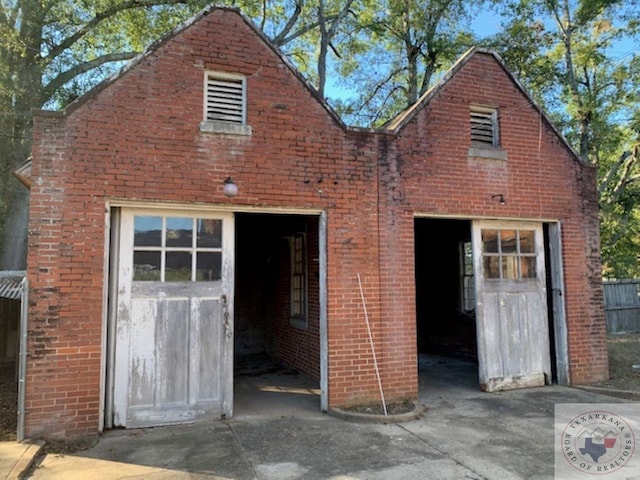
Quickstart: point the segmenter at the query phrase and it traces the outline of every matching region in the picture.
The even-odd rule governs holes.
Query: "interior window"
[[[460,243],[460,263],[461,285],[461,309],[465,312],[472,312],[475,308],[475,289],[474,272],[472,250],[472,245],[471,241],[465,241]]]
[[[300,326],[306,327],[307,284],[306,279],[306,273],[307,269],[306,260],[306,248],[305,235],[301,233],[290,236],[291,266],[291,318],[292,324]]]

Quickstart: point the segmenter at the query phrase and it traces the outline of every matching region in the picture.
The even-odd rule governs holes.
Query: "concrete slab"
[[[275,418],[283,416],[292,417],[302,417],[320,414],[320,390],[317,382],[302,373],[292,372],[270,373],[260,375],[244,377],[235,384],[234,397],[234,419],[240,419],[261,417],[270,418]]]
[[[117,479],[140,478],[157,480],[178,478],[201,479],[228,479],[247,480],[255,478],[251,464],[244,459],[242,451],[227,423],[217,421],[215,422],[147,429],[113,431],[103,436],[95,447],[72,455],[47,455],[39,465],[34,469],[29,478],[53,480],[80,479]]]
[[[288,479],[373,480],[426,478],[433,479],[541,480],[553,478],[554,468],[553,412],[555,403],[615,403],[623,400],[581,390],[556,386],[499,393],[483,393],[478,390],[476,366],[462,362],[444,360],[421,365],[421,399],[428,407],[422,419],[400,424],[364,424],[345,421],[319,413],[316,409],[317,401],[301,383],[297,388],[291,377],[274,392],[269,386],[280,380],[265,376],[255,377],[255,398],[245,398],[245,407],[256,402],[260,408],[252,412],[239,404],[237,417],[229,421],[212,420],[198,424],[127,431],[110,431],[93,448],[71,455],[47,455],[28,478],[49,480],[83,478],[100,479],[188,479],[281,480]]]
[[[11,442],[0,442],[0,479],[5,480],[15,480],[22,478],[22,474],[29,468],[43,446],[45,442],[27,442],[23,443]]]

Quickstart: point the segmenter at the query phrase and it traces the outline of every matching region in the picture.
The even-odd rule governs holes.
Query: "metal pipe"
[[[26,386],[26,360],[27,356],[28,318],[28,296],[29,284],[26,275],[21,282],[21,307],[20,330],[19,360],[18,369],[18,408],[17,431],[17,441],[22,441],[25,437],[25,418],[26,394],[25,390]]]

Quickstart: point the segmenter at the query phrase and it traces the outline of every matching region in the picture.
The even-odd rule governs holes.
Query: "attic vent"
[[[498,118],[496,109],[484,107],[472,106],[470,111],[471,137],[472,145],[479,147],[495,147],[499,146],[498,126]]]
[[[201,131],[211,133],[221,133],[245,135],[251,135],[251,127],[246,125],[246,82],[244,77],[222,73],[206,72],[205,77],[205,92],[204,119],[200,127]]]
[[[224,121],[242,125],[244,124],[244,79],[240,78],[222,78],[212,74],[208,74],[207,79],[207,105],[206,120],[219,121]]]

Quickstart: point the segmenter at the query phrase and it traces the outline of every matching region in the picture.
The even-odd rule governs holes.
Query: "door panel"
[[[182,212],[155,212],[131,210],[122,210],[121,227],[114,379],[114,425],[128,427],[153,426],[189,422],[204,414],[232,416],[233,375],[231,359],[233,355],[233,302],[233,218],[231,214],[209,214]]]
[[[476,221],[473,225],[474,270],[476,282],[477,301],[476,310],[480,385],[483,390],[490,391],[544,385],[550,376],[549,339],[548,330],[543,236],[541,224],[532,223]]]

